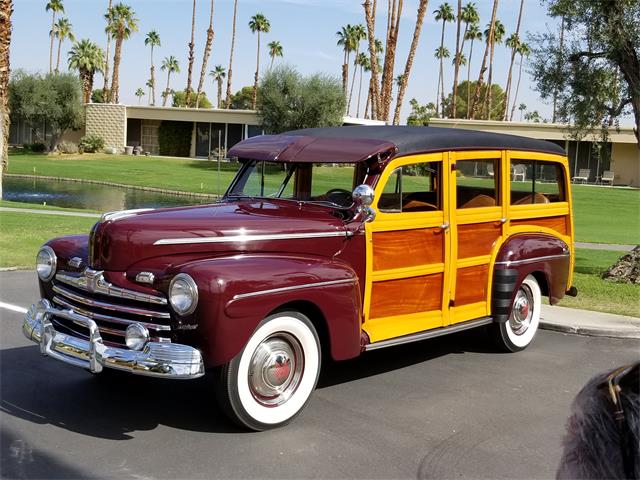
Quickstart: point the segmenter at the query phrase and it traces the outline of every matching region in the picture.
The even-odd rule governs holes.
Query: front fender
[[[196,329],[192,333],[194,340],[202,351],[206,365],[210,367],[224,364],[237,355],[246,343],[260,321],[275,310],[285,305],[293,303],[312,306],[323,317],[311,319],[322,323],[317,327],[327,329],[331,357],[337,360],[355,357],[360,353],[361,298],[358,278],[354,270],[347,264],[324,257],[302,256],[278,256],[263,254],[246,254],[236,256],[195,261],[181,266],[179,270],[193,277],[199,288],[199,301],[195,316]]]

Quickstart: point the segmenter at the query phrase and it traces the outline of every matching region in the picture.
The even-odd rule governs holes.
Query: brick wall
[[[114,104],[86,104],[86,118],[85,129],[86,135],[94,134],[103,138],[105,143],[105,147],[114,147],[118,149],[118,153],[122,151],[126,142],[126,106]]]

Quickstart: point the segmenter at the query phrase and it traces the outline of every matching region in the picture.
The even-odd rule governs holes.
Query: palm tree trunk
[[[222,86],[222,77],[218,77],[217,82],[217,104],[218,108],[221,108]]]
[[[382,79],[381,100],[381,111],[377,112],[379,120],[388,121],[392,98],[392,92],[394,81],[393,75],[398,36],[399,28],[403,5],[403,0],[398,0],[396,5],[396,0],[393,0],[391,17],[388,32],[388,39],[386,47]]]
[[[103,87],[103,103],[110,103],[110,96],[108,91],[109,79],[110,72],[109,69],[109,60],[111,41],[111,37],[110,33],[107,33],[107,42],[105,56],[105,63],[103,71],[103,80],[104,78]],[[112,5],[112,0],[109,0],[107,12],[111,11]]]
[[[82,86],[83,98],[83,103],[88,103],[90,96],[90,88],[91,88],[90,84],[91,80],[89,71],[84,69],[80,69],[79,74]]]
[[[234,0],[234,9],[232,31],[229,66],[227,74],[227,84],[225,102],[227,110],[230,108],[231,99],[232,77],[232,68],[234,51],[236,32],[236,28],[237,8],[238,0]]]
[[[170,78],[171,70],[169,69],[167,69],[167,80],[164,98],[163,97],[163,102],[162,107],[166,106],[166,103],[168,98],[169,92]]]
[[[89,103],[91,98],[92,90],[93,92],[94,76],[94,71],[88,71],[87,74],[87,91],[85,97],[85,102],[83,103]]]
[[[487,120],[491,119],[492,99],[492,81],[493,67],[495,47],[495,41],[492,41],[490,55],[489,69],[487,85],[487,92],[485,98],[483,109],[485,119]]]
[[[409,77],[417,48],[426,11],[428,4],[428,0],[420,0],[417,12],[416,22],[413,37],[408,56],[406,61],[405,68],[400,85],[398,90],[393,122],[394,125],[398,125],[400,120],[400,113],[406,88],[408,84]]]
[[[197,91],[196,102],[196,108],[200,107],[199,106],[200,97],[203,88],[205,79],[208,60],[211,53],[212,44],[214,37],[213,23],[214,7],[214,0],[211,0],[210,5],[210,20],[209,27],[207,30],[207,34],[205,46],[203,54],[203,59],[199,82]]]
[[[480,98],[481,89],[484,77],[484,74],[487,68],[487,60],[495,30],[497,10],[499,0],[494,0],[489,34],[489,38],[487,39],[485,51],[478,79],[476,86],[472,105],[470,114],[470,118],[474,118]]]
[[[113,71],[111,88],[110,95],[110,101],[113,103],[119,103],[119,68],[121,57],[121,51],[123,40],[121,36],[116,37],[114,56],[113,63]]]
[[[155,106],[156,97],[155,86],[155,69],[153,57],[153,51],[154,47],[155,46],[151,45],[151,59],[150,76],[151,84],[150,101],[150,105]]]
[[[50,34],[50,44],[49,67],[49,74],[53,74],[53,59],[54,41],[54,37],[53,33],[55,26],[55,21],[56,11],[52,9],[52,20]]]
[[[348,52],[345,45],[345,48],[343,53],[342,76],[343,95],[346,103],[348,87]]]
[[[470,117],[470,108],[471,104],[470,91],[471,86],[470,85],[470,74],[472,57],[474,40],[472,37],[470,47],[470,52],[467,67],[467,107],[466,118],[469,119]]]
[[[193,65],[195,58],[194,54],[195,42],[195,29],[196,7],[196,0],[193,0],[192,18],[191,35],[191,39],[188,45],[189,49],[188,62],[188,66],[187,83],[186,90],[185,107],[189,107],[191,98],[192,84],[192,77]]]
[[[458,79],[460,64],[460,58],[463,47],[464,42],[460,45],[460,37],[462,9],[462,0],[458,0],[457,23],[456,44],[456,48],[454,60],[454,77],[452,91],[452,101],[451,110],[450,114],[451,118],[456,118],[456,109],[457,93]]]
[[[557,99],[558,93],[557,89],[554,89],[552,103],[552,123],[556,124],[557,118]],[[564,41],[565,21],[565,17],[566,16],[562,15],[561,23],[560,36],[560,55],[562,55],[564,50]],[[560,57],[557,61],[561,61]]]
[[[352,99],[355,82],[357,71],[355,64],[354,65],[354,70],[352,80],[351,87],[348,99],[347,108],[347,115],[349,115],[350,111],[350,107]],[[357,59],[359,52],[359,45],[356,49],[355,56],[354,58]]]
[[[257,102],[257,94],[259,74],[260,56],[260,30],[258,30],[257,41],[257,51],[256,66],[256,70],[254,79],[254,83],[252,101],[252,109],[255,110]]]
[[[511,112],[510,119],[510,121],[513,121],[513,118],[515,111],[517,103],[517,96],[518,96],[521,77],[522,70],[523,56],[524,55],[520,55],[520,61],[518,79],[514,96],[513,105]]]
[[[372,5],[370,0],[364,0],[363,5],[365,12],[365,17],[367,28],[367,34],[369,42],[369,50],[371,66],[370,89],[369,96],[371,104],[371,118],[376,120],[380,109],[380,97],[379,70],[377,54],[375,47],[375,18],[377,7],[377,0],[374,0]]]
[[[370,115],[369,113],[369,109],[371,101],[372,94],[371,93],[371,85],[369,85],[369,87],[365,105],[364,112],[364,119],[373,118],[373,113],[372,111]]]
[[[11,17],[13,10],[13,5],[12,0],[0,0],[0,179],[8,165],[8,148],[10,124],[9,93],[10,61],[10,49],[12,28],[11,21]],[[2,196],[2,186],[0,181],[0,199]]]
[[[357,106],[356,117],[359,118],[359,113],[361,97],[362,85],[363,70],[363,66],[361,64],[360,68],[359,81],[359,88],[358,93]]]
[[[61,47],[63,40],[60,36],[59,40],[58,45],[57,57],[55,70],[55,74],[58,75],[59,73],[59,68],[61,52]]]
[[[436,114],[437,116],[440,108],[440,91],[443,75],[443,60],[442,51],[444,42],[445,24],[445,20],[443,20],[442,23],[441,35],[440,52],[439,57],[440,55],[439,68],[439,73],[437,90],[436,101]]]
[[[505,94],[502,109],[502,117],[503,121],[506,121],[508,116],[508,108],[511,91],[512,77],[512,73],[513,65],[515,60],[516,52],[516,45],[514,45],[512,49],[510,60],[510,64],[508,72],[508,76],[505,90]],[[524,4],[524,0],[521,0],[515,35],[519,37],[519,33]]]

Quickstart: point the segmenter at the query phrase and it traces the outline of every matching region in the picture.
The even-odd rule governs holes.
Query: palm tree
[[[510,62],[503,103],[503,120],[506,121],[508,114],[508,107],[511,90],[512,76],[512,71],[517,49],[517,45],[520,41],[519,34],[523,10],[524,4],[524,0],[521,0],[518,17],[516,29],[515,33],[508,38],[506,42],[507,46],[511,48]]]
[[[469,57],[467,65],[467,109],[466,118],[469,119],[470,117],[470,105],[471,107],[470,88],[471,84],[470,79],[471,64],[473,51],[473,47],[475,40],[482,40],[482,32],[480,31],[478,23],[474,21],[468,29],[465,35],[465,39],[471,41],[470,46]]]
[[[443,55],[446,49],[447,54],[446,57],[450,56],[447,49],[444,47],[445,23],[454,21],[455,17],[451,6],[449,3],[445,2],[434,11],[436,21],[442,21],[441,38],[440,47],[436,51],[436,58],[440,58],[440,66],[438,84],[438,90],[436,102],[436,112],[439,110],[440,98],[444,104],[444,82],[443,78],[444,74],[443,67],[443,61],[445,57]],[[443,110],[442,116],[444,116],[444,112]]]
[[[464,45],[469,31],[470,26],[479,22],[479,15],[475,3],[468,3],[461,7],[461,0],[459,0],[458,7],[458,23],[457,40],[460,40],[460,45],[455,48],[457,52],[454,58],[454,80],[452,92],[452,98],[451,117],[456,119],[457,101],[457,93],[459,69],[460,65],[462,65],[458,60],[463,58]],[[461,21],[465,23],[465,27],[461,39],[459,30]],[[469,95],[467,91],[467,100]]]
[[[484,78],[484,74],[487,68],[487,61],[490,49],[490,43],[489,40],[486,44],[483,59],[480,70],[478,80],[476,83],[472,104],[469,115],[470,118],[474,118],[479,101]],[[489,37],[493,38],[494,29],[495,25],[499,0],[494,0],[492,10],[492,14],[490,24],[490,33]]]
[[[347,98],[349,71],[349,62],[350,52],[354,51],[355,49],[353,30],[354,26],[348,24],[342,27],[336,34],[338,37],[337,45],[343,47],[343,55],[342,76],[343,90],[345,99]]]
[[[175,56],[169,56],[164,59],[161,66],[161,70],[167,70],[167,80],[166,87],[163,93],[163,102],[162,107],[166,106],[167,99],[170,94],[170,87],[169,89],[170,81],[170,77],[173,72],[180,73],[179,63]]]
[[[280,42],[278,41],[273,41],[268,44],[269,51],[269,55],[271,58],[270,69],[272,68],[275,57],[283,57],[283,48]]]
[[[50,34],[49,74],[53,74],[53,54],[54,42],[55,22],[57,13],[64,13],[64,8],[62,0],[51,0],[46,4],[45,11],[52,11],[52,18]]]
[[[151,79],[148,79],[145,84],[146,88],[147,86],[149,96],[149,100],[148,104],[151,105],[152,105],[152,91],[155,96],[155,86]]]
[[[523,119],[523,112],[526,111],[527,107],[526,104],[522,103],[520,103],[518,107],[518,109],[520,112],[520,119],[521,123]]]
[[[65,39],[69,38],[72,42],[76,40],[72,30],[72,25],[67,18],[60,18],[55,25],[53,34],[58,40],[58,50],[57,55],[56,66],[54,71],[56,75],[59,73],[59,69],[61,52],[61,48],[62,44]]]
[[[110,78],[109,73],[109,63],[110,49],[112,36],[109,30],[109,26],[111,21],[112,1],[113,0],[109,0],[108,3],[107,13],[103,16],[107,24],[105,28],[105,32],[107,36],[106,50],[105,59],[105,63],[103,73],[103,102],[107,103],[110,101],[109,94],[109,82]]]
[[[417,48],[422,27],[427,8],[428,0],[421,0],[418,7],[415,26],[412,41],[405,65],[405,69],[402,75],[402,81],[398,88],[398,91],[396,99],[396,106],[394,114],[393,123],[395,125],[399,124],[400,118],[400,113],[406,88],[408,83],[410,73]]]
[[[262,13],[258,13],[252,17],[249,23],[252,33],[257,33],[257,45],[256,70],[254,80],[254,84],[252,102],[252,109],[256,109],[257,97],[257,93],[259,76],[260,54],[260,44],[261,32],[268,33],[270,30],[270,24],[267,18]]]
[[[135,92],[135,96],[138,97],[139,106],[141,102],[141,99],[145,94],[144,90],[142,88],[138,88]]]
[[[195,46],[195,30],[196,8],[196,0],[193,0],[192,14],[191,31],[191,36],[190,41],[188,45],[189,49],[188,60],[187,85],[186,87],[185,106],[189,106],[191,97],[192,85],[192,73],[193,65],[195,58],[194,50]]]
[[[151,91],[150,98],[150,105],[155,106],[155,100],[156,96],[155,91],[155,70],[153,53],[156,46],[161,46],[161,42],[159,34],[155,30],[151,30],[153,31],[148,32],[144,42],[146,46],[150,46],[151,51],[150,56],[150,79],[149,79]]]
[[[521,42],[518,48],[517,47],[517,52],[520,56],[520,61],[518,77],[516,88],[513,101],[513,106],[510,117],[510,121],[513,121],[513,118],[516,106],[520,83],[522,70],[522,66],[524,62],[524,57],[528,57],[531,53],[531,49],[527,43]]]
[[[214,37],[213,23],[214,7],[214,0],[210,0],[210,19],[206,38],[205,47],[203,53],[203,58],[200,75],[196,96],[195,108],[199,108],[200,97],[203,91],[206,72],[209,57],[211,53],[212,44]]]
[[[228,66],[227,81],[225,103],[226,108],[229,109],[231,104],[232,86],[232,68],[234,51],[236,32],[236,26],[237,10],[238,0],[234,0],[234,10],[232,28],[232,35],[230,51],[229,68]]]
[[[10,49],[12,28],[11,17],[13,10],[13,4],[12,0],[1,0],[0,3],[0,135],[3,135],[0,139],[0,179],[8,166],[8,150],[10,123],[9,98],[10,56]],[[2,196],[2,185],[0,181],[0,199]]]
[[[217,108],[221,108],[222,100],[222,86],[223,80],[226,75],[224,67],[221,65],[216,65],[214,70],[210,70],[209,74],[217,84]]]
[[[95,43],[87,39],[83,39],[74,44],[68,53],[68,67],[74,70],[78,70],[83,90],[83,103],[89,103],[93,87],[94,75],[96,71],[101,71],[104,65],[104,54],[101,48]]]
[[[492,83],[493,69],[495,46],[497,44],[501,44],[506,31],[504,26],[500,20],[496,20],[494,26],[493,37],[490,37],[491,25],[488,25],[484,33],[491,45],[488,77],[487,86],[487,93],[483,108],[485,119],[489,119],[492,106]]]
[[[359,55],[360,42],[366,39],[366,33],[364,25],[358,24],[359,25],[354,25],[351,31],[352,39],[352,43],[355,47],[355,57]],[[354,66],[354,70],[352,82],[347,105],[347,115],[350,110],[350,106],[352,98],[356,75],[356,67]],[[355,58],[354,59],[354,64],[355,66]]]
[[[119,103],[119,69],[121,58],[122,47],[123,41],[129,38],[132,33],[138,31],[138,20],[135,16],[135,13],[131,7],[122,3],[118,3],[111,9],[110,22],[108,27],[111,35],[115,38],[115,49],[113,63],[113,73],[110,94],[110,100],[115,103]]]

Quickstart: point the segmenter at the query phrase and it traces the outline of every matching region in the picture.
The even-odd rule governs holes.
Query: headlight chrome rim
[[[175,312],[182,316],[188,315],[194,312],[198,303],[198,288],[192,277],[184,273],[180,273],[171,280],[168,293],[169,301]],[[175,304],[173,297],[174,297],[173,293],[174,288],[179,281],[182,284],[187,287],[191,298],[191,303],[185,308]]]
[[[57,257],[54,250],[46,245],[41,247],[36,256],[36,268],[38,276],[41,280],[47,282],[51,280],[56,273],[57,265]],[[44,253],[48,256],[49,263],[48,265],[50,269],[48,273],[45,275],[41,272],[40,263],[39,264],[40,256]]]
[[[145,345],[149,342],[150,338],[150,334],[147,328],[139,323],[135,323],[128,326],[125,332],[125,345],[132,350],[136,350],[138,351],[143,349]]]

